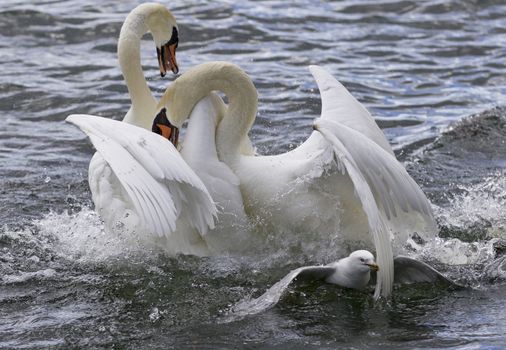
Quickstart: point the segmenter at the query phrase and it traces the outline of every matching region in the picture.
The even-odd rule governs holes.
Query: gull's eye
[[[365,259],[364,258],[360,258],[361,263],[362,262],[365,262]]]

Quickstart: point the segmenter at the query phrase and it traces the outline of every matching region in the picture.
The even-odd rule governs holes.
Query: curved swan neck
[[[144,126],[143,120],[139,120],[143,115],[142,111],[148,106],[152,109],[154,109],[156,102],[148,86],[142,70],[140,52],[140,44],[142,36],[149,31],[146,21],[146,7],[140,6],[132,11],[127,17],[121,29],[118,44],[118,56],[120,67],[126,83],[132,102],[132,106],[124,121],[137,125]],[[150,115],[145,117],[152,117]]]
[[[181,114],[186,118],[195,104],[211,92],[215,90],[223,92],[227,96],[229,101],[228,107],[216,131],[216,146],[219,158],[232,167],[236,164],[240,157],[241,142],[247,135],[254,122],[257,111],[257,92],[249,76],[238,67],[230,63],[224,62],[213,62],[200,65],[188,71],[174,82],[169,89],[175,89],[167,94],[172,96],[174,106],[169,107],[173,116]]]
[[[216,141],[217,151],[220,159],[232,167],[238,160],[240,155],[241,144],[244,138],[246,138],[248,133],[255,121],[257,110],[257,91],[247,74],[245,80],[244,77],[233,77],[229,80],[225,79],[221,82],[229,88],[224,87],[222,91],[227,95],[229,102],[228,108],[216,131]]]

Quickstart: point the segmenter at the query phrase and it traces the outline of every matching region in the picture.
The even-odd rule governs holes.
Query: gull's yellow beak
[[[379,266],[377,264],[373,263],[371,264],[366,264],[371,270],[376,272],[379,271]]]

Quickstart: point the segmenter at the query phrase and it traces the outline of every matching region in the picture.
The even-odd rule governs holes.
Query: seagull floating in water
[[[234,320],[249,315],[257,314],[275,306],[293,281],[297,279],[308,280],[320,280],[346,288],[359,289],[364,289],[369,283],[371,275],[371,271],[377,272],[380,268],[376,263],[373,254],[366,250],[358,250],[353,252],[347,257],[327,265],[317,266],[304,266],[293,270],[267,290],[267,291],[258,298],[242,301],[235,305],[229,315]],[[403,256],[394,257],[394,278],[395,282],[405,284],[423,282],[427,282],[431,283],[438,282],[453,286],[457,286],[455,283],[427,264],[412,258]]]

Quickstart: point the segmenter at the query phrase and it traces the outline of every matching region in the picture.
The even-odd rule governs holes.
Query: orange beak
[[[166,115],[166,110],[164,107],[157,115],[154,120],[152,127],[152,131],[162,136],[172,142],[173,145],[177,148],[178,141],[179,135],[179,129],[175,126],[171,124]]]
[[[157,54],[160,72],[160,73],[163,78],[166,74],[170,69],[176,75],[179,71],[179,70],[176,58],[176,51],[178,44],[177,42],[171,44],[167,43],[160,48],[157,48]]]

